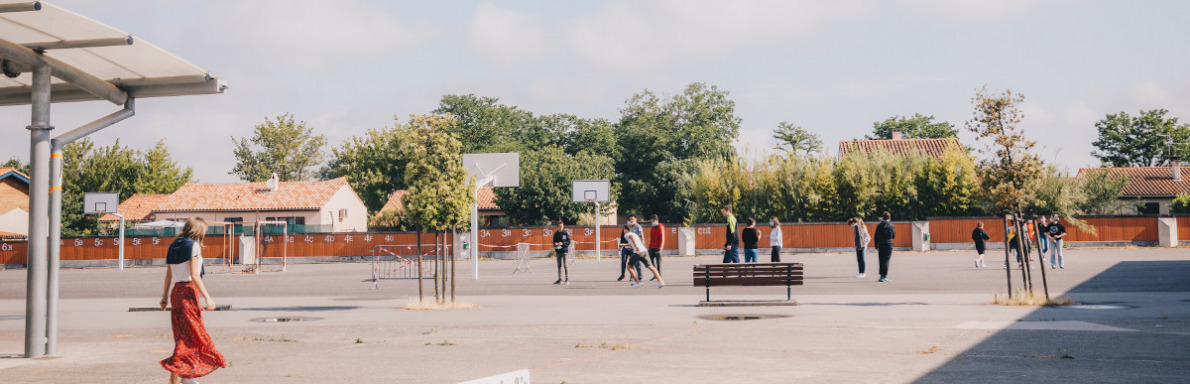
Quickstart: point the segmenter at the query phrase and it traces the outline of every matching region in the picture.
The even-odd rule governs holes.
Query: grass
[[[441,304],[437,303],[432,299],[424,301],[420,301],[414,298],[409,298],[405,306],[400,309],[407,310],[442,310],[469,309],[480,308],[480,306],[463,301],[448,302]]]
[[[625,349],[631,349],[631,345],[629,345],[623,342],[613,344],[609,344],[605,342],[600,344],[600,348],[608,349],[614,351]]]
[[[436,331],[434,328],[432,328],[427,331],[420,333],[423,335],[429,335],[437,332]]]
[[[1053,297],[1047,300],[1042,293],[1035,292],[1031,295],[1023,290],[1016,290],[1011,298],[998,294],[995,295],[991,304],[1009,306],[1060,306],[1079,305],[1068,297]]]
[[[442,346],[452,346],[456,345],[455,343],[451,342],[448,340],[444,339],[441,343],[436,343],[428,342],[423,345],[429,346],[433,345]]]
[[[917,352],[922,355],[935,353],[938,351],[938,347],[936,346],[931,346],[930,348],[922,351]]]
[[[355,344],[363,344],[364,342],[361,337],[357,337],[355,341]]]

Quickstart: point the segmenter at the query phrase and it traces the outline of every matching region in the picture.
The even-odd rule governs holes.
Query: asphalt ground
[[[557,271],[553,259],[532,260],[532,273],[515,273],[516,261],[480,261],[480,280],[471,280],[470,262],[458,261],[457,298],[479,308],[451,310],[402,310],[407,301],[418,296],[416,279],[384,279],[374,288],[370,263],[291,264],[284,273],[226,274],[209,265],[206,283],[217,303],[233,305],[232,311],[206,312],[205,322],[218,348],[233,364],[200,380],[205,383],[459,382],[520,369],[531,369],[533,383],[648,383],[925,382],[1003,382],[1023,379],[1063,382],[1181,382],[1190,366],[1190,252],[1185,248],[1068,249],[1065,269],[1046,270],[1051,295],[1066,295],[1088,307],[1009,307],[989,304],[994,294],[1006,292],[1005,272],[990,253],[985,270],[972,267],[972,252],[895,253],[889,283],[876,283],[874,255],[869,257],[869,277],[856,279],[854,254],[798,254],[783,259],[806,264],[806,285],[792,288],[798,307],[697,307],[705,289],[692,286],[691,264],[718,262],[718,257],[665,257],[662,268],[668,286],[635,288],[618,281],[619,259],[579,259],[573,264],[569,286],[552,285]],[[62,270],[59,357],[22,359],[25,270],[0,270],[0,383],[101,382],[137,383],[164,382],[169,375],[156,363],[173,349],[167,312],[128,312],[129,307],[153,307],[160,297],[164,267]],[[785,287],[712,288],[712,300],[784,299]],[[305,319],[293,322],[252,321],[281,317]],[[1034,288],[1041,291],[1041,270],[1034,270]],[[1013,287],[1020,288],[1020,274],[1013,270]],[[734,317],[761,317],[756,320],[719,320]],[[432,298],[431,282],[422,286]]]

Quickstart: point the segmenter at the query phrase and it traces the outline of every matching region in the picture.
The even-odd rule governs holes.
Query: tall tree
[[[1042,177],[1043,165],[1041,158],[1029,151],[1035,146],[1035,142],[1025,139],[1023,131],[1019,126],[1024,116],[1019,106],[1024,100],[1024,95],[1007,90],[1000,93],[989,91],[985,85],[972,99],[975,109],[973,118],[966,122],[966,128],[977,135],[977,140],[990,140],[985,149],[979,151],[989,157],[980,162],[983,191],[988,195],[991,212],[997,214],[1021,212],[1025,206],[1031,204]]]
[[[540,147],[549,142],[549,137],[532,113],[513,106],[500,104],[497,97],[485,97],[470,94],[466,95],[445,95],[441,98],[439,107],[431,113],[440,115],[449,114],[457,121],[449,129],[461,142],[461,153],[481,153],[503,151],[518,151],[524,148]]]
[[[155,144],[154,148],[141,154],[139,162],[144,169],[134,184],[134,190],[138,193],[158,194],[165,193],[172,193],[193,179],[193,170],[189,167],[180,167],[173,159],[163,138]]]
[[[615,171],[610,157],[583,151],[575,155],[567,154],[561,147],[549,146],[541,149],[521,153],[520,176],[520,188],[496,188],[496,203],[514,223],[525,225],[547,225],[550,221],[559,220],[573,223],[578,221],[580,214],[593,212],[594,208],[592,204],[572,202],[571,188],[573,180],[591,180],[610,179]]]
[[[1120,194],[1129,181],[1126,173],[1115,174],[1106,168],[1084,172],[1080,172],[1077,182],[1077,190],[1083,194],[1077,205],[1078,210],[1085,214],[1098,215],[1123,213],[1130,204],[1119,200]]]
[[[807,156],[813,153],[821,152],[823,148],[823,142],[820,136],[813,133],[797,125],[786,122],[780,122],[774,132],[772,137],[778,141],[776,148],[791,154]]]
[[[1176,156],[1186,160],[1190,154],[1190,145],[1180,144],[1170,147],[1167,143],[1171,140],[1175,143],[1190,143],[1190,124],[1178,124],[1178,117],[1166,117],[1168,111],[1164,109],[1154,109],[1146,111],[1142,110],[1135,118],[1124,112],[1109,114],[1103,119],[1095,123],[1099,136],[1093,144],[1098,150],[1092,153],[1105,164],[1118,167],[1144,167],[1167,166],[1171,157]]]
[[[891,117],[883,121],[873,123],[873,134],[866,136],[866,139],[891,139],[894,131],[902,132],[904,138],[909,139],[944,138],[957,137],[957,129],[950,122],[934,122],[935,117],[916,113],[911,117],[899,116]]]
[[[340,147],[331,149],[333,154],[322,177],[326,179],[345,177],[353,189],[361,198],[371,213],[378,213],[394,191],[405,189],[407,185],[405,181],[405,170],[409,160],[401,153],[405,137],[397,128],[401,123],[396,122],[394,128],[370,129],[362,136],[350,138],[343,142]]]
[[[307,127],[306,122],[297,122],[292,114],[287,113],[272,119],[266,116],[264,122],[255,126],[253,137],[236,139],[233,135],[232,141],[235,146],[233,152],[238,162],[229,174],[235,175],[246,181],[258,182],[268,180],[272,173],[276,173],[281,181],[311,180],[317,175],[317,166],[321,163],[326,139],[324,135],[313,135],[313,127]]]
[[[462,144],[449,132],[456,120],[448,116],[433,116],[411,115],[408,124],[397,129],[406,137],[402,141],[402,154],[408,161],[404,175],[409,192],[403,199],[405,211],[403,220],[422,230],[443,231],[455,228],[463,230],[469,227],[470,208],[475,199],[471,192],[475,181],[467,173],[462,164],[460,149]]]
[[[616,162],[617,179],[621,187],[620,212],[645,214],[654,213],[672,215],[664,212],[674,191],[663,192],[647,186],[656,181],[658,166],[665,163],[690,159],[730,159],[736,157],[733,143],[738,136],[741,119],[735,115],[735,103],[728,98],[728,92],[702,83],[691,83],[679,94],[666,100],[647,90],[632,96],[621,110],[621,119],[616,128],[616,137],[620,152]],[[682,221],[682,217],[662,216],[663,221]]]
[[[0,164],[0,167],[11,167],[29,176],[29,165],[20,161],[20,160],[15,157],[9,158],[9,160],[2,164]]]

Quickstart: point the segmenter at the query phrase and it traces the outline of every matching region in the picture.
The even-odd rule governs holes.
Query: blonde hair
[[[202,218],[196,217],[188,218],[178,236],[192,239],[201,247],[204,238],[207,231],[207,224]]]
[[[868,232],[868,231],[862,218],[856,217],[851,220],[854,220],[855,224],[857,224],[857,228],[866,233]]]

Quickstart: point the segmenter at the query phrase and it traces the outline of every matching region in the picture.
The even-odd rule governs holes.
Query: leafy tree
[[[470,209],[474,201],[473,190],[475,181],[468,175],[462,164],[459,141],[449,132],[456,120],[449,116],[433,116],[411,115],[408,124],[397,128],[405,136],[402,140],[402,154],[408,161],[404,174],[409,193],[402,199],[405,210],[403,219],[419,229],[433,231],[443,231],[453,229],[466,230],[469,226]]]
[[[143,168],[139,178],[134,182],[133,189],[138,193],[157,194],[172,193],[193,179],[193,171],[191,167],[180,168],[173,159],[163,139],[155,144],[154,148],[141,154],[140,161]]]
[[[1050,165],[1044,167],[1044,172],[1038,181],[1033,191],[1034,197],[1029,200],[1023,211],[1038,214],[1052,214],[1057,213],[1066,217],[1075,212],[1084,200],[1084,196],[1079,190],[1079,181],[1054,166]]]
[[[925,219],[929,217],[962,216],[976,214],[978,210],[978,183],[975,160],[964,150],[951,149],[938,158],[927,158],[918,172],[916,189],[919,208],[911,218],[917,220]]]
[[[1171,213],[1190,213],[1190,194],[1178,194],[1175,198],[1171,204],[1170,209]]]
[[[15,157],[9,158],[9,160],[2,164],[0,164],[0,167],[11,167],[27,175],[31,174],[30,173],[30,168],[29,164],[21,162],[20,160]]]
[[[735,150],[732,144],[737,138],[741,119],[735,115],[735,103],[728,98],[728,92],[702,83],[692,83],[680,94],[664,100],[648,90],[633,95],[621,111],[621,118],[616,127],[616,137],[620,153],[616,161],[617,180],[622,189],[619,201],[621,212],[662,212],[669,203],[651,187],[658,166],[664,163],[689,159],[730,159],[735,157]],[[678,221],[684,218],[672,216],[672,212],[660,218],[666,221]]]
[[[614,171],[612,160],[608,157],[583,151],[571,156],[556,146],[549,146],[541,149],[521,153],[520,176],[520,186],[516,188],[496,188],[496,202],[513,222],[523,225],[545,225],[554,220],[562,220],[568,222],[577,222],[581,214],[593,212],[595,206],[591,204],[572,202],[571,188],[573,180],[589,180],[610,179]]]
[[[889,118],[883,121],[873,123],[873,134],[866,136],[866,139],[891,139],[894,131],[902,132],[904,138],[909,139],[944,138],[957,137],[957,129],[950,122],[934,122],[935,116],[926,116],[916,112],[912,117],[897,116]]]
[[[1115,174],[1106,169],[1098,169],[1080,174],[1077,181],[1077,189],[1082,195],[1076,206],[1079,211],[1085,214],[1098,215],[1123,213],[1128,208],[1129,204],[1119,200],[1119,195],[1128,182],[1128,177],[1124,174]]]
[[[967,129],[976,134],[979,140],[990,139],[986,149],[979,152],[991,156],[981,161],[980,166],[983,190],[986,194],[990,212],[996,214],[1019,212],[1035,198],[1034,192],[1038,187],[1042,177],[1043,165],[1039,157],[1029,151],[1035,146],[1035,142],[1026,140],[1019,125],[1024,116],[1018,105],[1024,101],[1024,95],[1007,90],[1001,93],[989,92],[986,86],[976,92],[972,99],[975,109],[973,118],[966,122]],[[1067,216],[1067,212],[1059,212]]]
[[[316,168],[323,158],[323,148],[326,144],[325,135],[313,135],[313,127],[307,127],[305,122],[297,122],[291,114],[285,114],[271,119],[266,116],[264,122],[256,126],[253,137],[236,139],[233,135],[232,141],[235,146],[233,152],[238,162],[229,174],[235,175],[246,181],[257,182],[264,181],[270,178],[272,173],[276,173],[280,181],[290,181],[309,180],[317,176]]]
[[[346,177],[353,190],[361,197],[370,212],[378,213],[394,191],[406,189],[405,171],[409,159],[402,155],[403,140],[407,137],[395,128],[370,129],[362,136],[350,138],[343,142],[340,147],[332,149],[332,157],[323,173],[322,179]],[[398,121],[395,126],[401,126]]]
[[[778,141],[776,148],[792,154],[798,154],[807,155],[823,151],[823,142],[820,136],[812,133],[805,129],[797,125],[786,122],[780,122],[774,132],[772,137]]]
[[[499,99],[494,97],[483,97],[470,94],[466,95],[445,95],[441,98],[439,107],[431,113],[441,115],[450,114],[457,122],[448,130],[461,140],[461,153],[479,153],[511,151],[515,152],[525,148],[541,147],[550,142],[550,136],[530,112],[521,110],[516,107],[499,104]]]
[[[1105,164],[1118,167],[1142,167],[1167,166],[1171,157],[1170,148],[1166,142],[1171,139],[1175,143],[1190,143],[1190,124],[1179,124],[1176,117],[1166,117],[1168,111],[1164,109],[1140,110],[1139,116],[1133,117],[1124,112],[1109,114],[1102,120],[1094,123],[1100,135],[1093,144],[1098,150],[1092,153]],[[1172,149],[1172,155],[1185,159],[1190,155],[1190,146],[1176,144]]]

